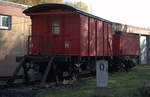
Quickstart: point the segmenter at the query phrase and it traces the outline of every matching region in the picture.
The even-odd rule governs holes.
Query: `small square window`
[[[10,29],[10,25],[11,19],[10,21],[10,16],[0,15],[0,29]]]
[[[60,21],[58,20],[52,20],[52,33],[55,34],[59,34],[60,32]]]

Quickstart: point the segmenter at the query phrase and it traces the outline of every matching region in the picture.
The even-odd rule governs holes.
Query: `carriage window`
[[[58,20],[52,20],[52,33],[55,34],[59,34],[60,32],[60,21]]]

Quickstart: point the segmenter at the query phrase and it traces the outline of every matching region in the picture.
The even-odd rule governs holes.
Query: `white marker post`
[[[96,85],[95,94],[98,96],[104,96],[108,94],[108,61],[104,60],[98,60],[96,63]]]

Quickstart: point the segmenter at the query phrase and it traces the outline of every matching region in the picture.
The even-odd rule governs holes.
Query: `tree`
[[[80,9],[80,10],[89,11],[88,8],[88,7],[85,3],[80,1],[81,2],[76,2],[74,5],[74,7]]]
[[[22,4],[34,6],[35,5],[45,3],[61,3],[66,4],[72,6],[81,10],[88,11],[89,11],[88,8],[88,6],[83,2],[82,1],[78,2],[70,2],[72,1],[67,2],[63,2],[63,0],[7,0],[10,1]]]
[[[7,0],[13,2],[27,5],[31,5],[31,6],[39,4],[46,3],[45,1],[41,0]]]
[[[50,3],[63,3],[63,0],[44,0],[45,2]]]

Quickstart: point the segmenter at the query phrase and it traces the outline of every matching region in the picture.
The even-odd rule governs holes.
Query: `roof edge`
[[[98,16],[92,14],[78,9],[66,4],[50,3],[46,3],[44,4],[40,4],[29,8],[23,11],[23,13],[26,13],[24,14],[29,13],[33,10],[37,8],[39,8],[45,6],[45,7],[52,6],[62,6],[71,8],[71,9],[77,13],[88,16],[94,18],[98,19],[102,21],[108,22],[109,23],[113,23],[111,21],[104,19]]]
[[[28,13],[37,8],[39,8],[45,6],[45,7],[52,6],[60,6],[61,5],[62,6],[69,7],[74,10],[75,10],[77,9],[73,7],[65,4],[51,3],[46,3],[44,4],[39,4],[31,7],[23,11],[23,13]]]

